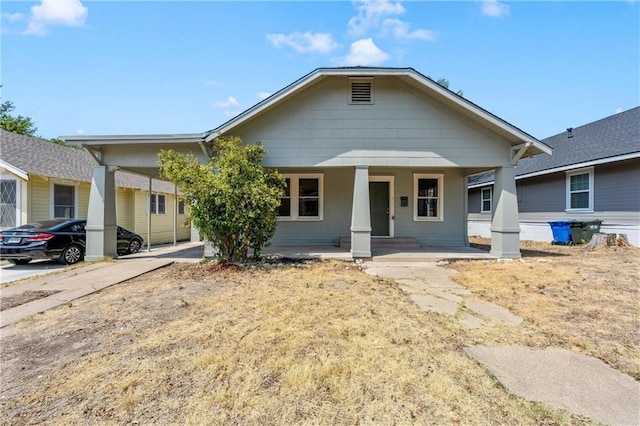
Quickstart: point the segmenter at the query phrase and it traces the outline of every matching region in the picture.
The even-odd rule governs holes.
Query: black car
[[[0,260],[7,260],[18,265],[24,265],[35,259],[52,259],[64,264],[73,264],[83,260],[86,246],[86,233],[85,229],[86,219],[55,219],[36,222],[5,230],[0,232]],[[118,226],[117,231],[117,249],[118,255],[137,253],[143,244],[142,236]]]

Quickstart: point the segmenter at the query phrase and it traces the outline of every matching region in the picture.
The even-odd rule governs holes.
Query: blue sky
[[[109,1],[43,0],[35,2],[2,1],[2,99],[15,103],[15,113],[32,117],[42,137],[84,134],[194,133],[209,130],[319,67],[354,65],[413,68],[436,79],[446,77],[454,91],[462,89],[466,98],[540,139],[640,105],[640,3],[636,1],[503,2],[499,1],[325,1],[237,2],[205,1],[183,2],[153,1],[135,2]]]

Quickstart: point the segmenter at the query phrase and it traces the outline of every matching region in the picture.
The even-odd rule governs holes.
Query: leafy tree
[[[5,130],[11,132],[28,136],[34,136],[37,128],[30,117],[25,117],[20,115],[14,116],[11,113],[15,108],[14,104],[10,101],[4,101],[0,106],[0,128]]]
[[[449,89],[450,84],[448,80],[444,78],[439,78],[441,79],[436,80],[436,83],[448,89]],[[456,91],[458,92],[454,92],[458,95],[462,97],[463,95],[463,91],[461,90]],[[433,80],[430,76],[426,76],[429,78]]]
[[[220,259],[224,261],[246,261],[249,249],[252,249],[256,258],[260,257],[261,252],[275,232],[277,221],[277,209],[284,194],[284,179],[277,172],[265,169],[261,164],[267,150],[261,145],[243,145],[239,137],[219,137],[214,142],[214,148],[218,155],[207,165],[201,165],[193,154],[184,155],[170,150],[159,153],[159,162],[161,176],[173,182],[185,195],[190,205],[190,215],[193,223],[203,239],[210,242],[218,248]]]

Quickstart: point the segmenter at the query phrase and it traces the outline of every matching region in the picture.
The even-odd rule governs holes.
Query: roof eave
[[[8,171],[24,180],[28,181],[29,179],[29,173],[17,167],[10,164],[5,161],[0,159],[0,166]]]

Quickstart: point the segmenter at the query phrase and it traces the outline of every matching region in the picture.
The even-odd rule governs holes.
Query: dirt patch
[[[8,297],[0,297],[0,311],[2,311],[33,301],[50,296],[59,292],[60,291],[26,291],[20,294]]]

